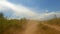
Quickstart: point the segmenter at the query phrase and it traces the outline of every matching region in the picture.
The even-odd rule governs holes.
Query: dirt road
[[[28,21],[27,27],[25,33],[26,34],[36,34],[37,29],[38,27],[37,28],[38,22],[36,21]]]

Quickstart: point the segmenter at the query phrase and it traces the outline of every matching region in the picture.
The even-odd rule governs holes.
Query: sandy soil
[[[38,27],[37,28],[38,22],[36,21],[28,21],[27,27],[25,33],[26,34],[36,34],[37,29]]]

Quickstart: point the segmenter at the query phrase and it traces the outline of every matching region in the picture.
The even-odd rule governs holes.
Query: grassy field
[[[32,33],[33,33],[33,30],[35,31],[35,29],[32,29],[32,28],[36,28],[37,29],[36,34],[60,34],[60,31],[57,30],[53,28],[49,27],[41,23],[46,23],[51,25],[57,25],[60,26],[60,18],[56,19],[55,18],[50,20],[46,20],[46,21],[34,21],[34,20],[31,20],[31,21],[27,20],[26,18],[22,18],[23,19],[17,20],[17,19],[11,19],[11,20],[9,20],[5,18],[2,15],[0,15],[0,34],[23,34],[23,33],[26,30],[26,27],[28,22],[27,32],[29,29],[32,29]],[[31,30],[30,30],[31,33]],[[38,26],[37,25],[38,24]],[[29,26],[31,26],[29,27]],[[37,28],[38,27],[38,29]],[[34,25],[34,26],[33,25]],[[33,26],[33,27],[32,27]],[[36,26],[36,27],[35,26]],[[31,27],[31,28],[30,28]]]

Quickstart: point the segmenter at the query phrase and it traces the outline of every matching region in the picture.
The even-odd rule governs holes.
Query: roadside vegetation
[[[38,34],[60,34],[60,31],[55,30],[55,29],[48,26],[44,26],[46,25],[40,23],[38,26]]]
[[[38,34],[60,34],[60,31],[56,30],[55,29],[50,27],[46,25],[43,24],[55,25],[60,26],[60,18],[56,18],[58,19],[54,18],[49,20],[43,21],[39,21],[40,24],[38,26]]]
[[[54,18],[49,20],[43,21],[39,21],[42,23],[46,23],[52,25],[56,25],[60,26],[60,18],[56,18],[58,19]]]
[[[14,19],[8,20],[8,19],[4,17],[3,13],[0,13],[0,34],[13,34],[13,32],[17,30],[18,31],[24,31],[27,23],[27,19],[25,18],[19,19],[21,20]]]

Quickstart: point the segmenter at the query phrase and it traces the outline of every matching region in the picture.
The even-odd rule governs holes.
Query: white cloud
[[[28,8],[20,4],[21,5],[18,5],[11,3],[6,0],[0,0],[0,11],[6,12],[4,11],[6,11],[10,8],[12,11],[13,9],[13,14],[9,17],[12,18],[17,18],[24,17],[32,19],[35,19],[40,20],[38,19],[42,20],[49,19],[55,17],[52,15],[56,14],[56,12],[51,12],[47,14],[48,13],[42,13],[40,14],[36,13],[32,10],[31,10]],[[58,13],[57,14],[57,16],[60,17]],[[45,11],[48,12],[48,10]]]
[[[11,17],[15,15],[16,16],[24,15],[22,16],[26,15],[24,16],[28,16],[32,17],[37,15],[37,14],[28,8],[21,5],[16,5],[6,1],[0,1],[0,10],[4,10],[4,11],[9,9],[6,8],[9,8],[13,10],[14,12],[12,16],[11,14]]]
[[[1,1],[8,1],[6,0],[0,0]]]

